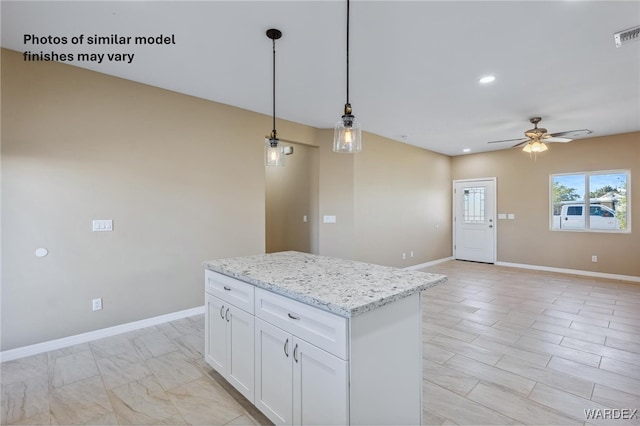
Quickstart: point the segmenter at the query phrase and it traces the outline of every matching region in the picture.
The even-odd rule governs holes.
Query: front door
[[[496,250],[495,242],[496,238],[495,217],[496,195],[496,179],[491,177],[486,179],[454,181],[454,255],[455,259],[490,263],[494,263]]]

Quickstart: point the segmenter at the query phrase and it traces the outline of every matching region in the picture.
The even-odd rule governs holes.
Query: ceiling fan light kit
[[[530,142],[524,146],[523,151],[529,153],[537,153],[546,151],[548,148],[545,143],[538,141],[534,141]]]
[[[585,129],[574,130],[554,133],[549,134],[545,128],[538,128],[538,124],[543,119],[540,117],[533,117],[528,120],[533,124],[535,128],[524,131],[526,138],[492,141],[487,143],[519,142],[512,146],[514,148],[525,145],[523,149],[524,152],[536,154],[548,150],[546,143],[558,142],[565,143],[574,140],[566,136],[579,136],[591,134],[591,130]]]

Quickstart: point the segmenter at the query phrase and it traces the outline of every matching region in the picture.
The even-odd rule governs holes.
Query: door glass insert
[[[486,188],[483,187],[464,188],[463,205],[463,219],[464,223],[485,223],[485,206]]]

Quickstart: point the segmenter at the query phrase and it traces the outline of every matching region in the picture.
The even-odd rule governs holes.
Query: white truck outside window
[[[616,171],[594,172],[550,175],[551,221],[551,230],[614,232],[630,232],[630,205],[628,184],[630,180],[630,172],[626,170]],[[588,211],[588,216],[584,213]]]

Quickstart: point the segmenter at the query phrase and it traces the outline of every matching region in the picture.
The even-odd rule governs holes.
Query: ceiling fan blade
[[[544,143],[559,142],[564,143],[572,141],[574,139],[562,137],[554,137],[550,135],[549,136],[544,138]]]
[[[561,132],[553,133],[550,134],[551,137],[573,137],[587,135],[592,133],[592,131],[588,129],[580,129],[578,130],[573,130]]]
[[[530,140],[532,139],[528,139],[528,138],[512,146],[511,148],[516,148],[526,144],[532,141]]]
[[[525,142],[529,140],[528,138],[519,138],[515,139],[503,140],[495,141],[491,141],[487,143],[495,143],[512,142],[516,141],[521,142]]]

